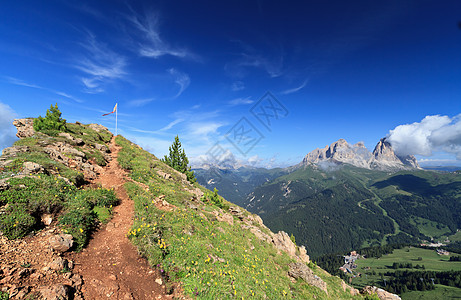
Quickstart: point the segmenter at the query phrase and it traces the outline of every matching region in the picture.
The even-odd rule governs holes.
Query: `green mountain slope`
[[[249,193],[250,193],[257,187],[276,178],[288,173],[287,169],[274,168],[276,169],[254,168],[243,167],[236,169],[222,169],[213,167],[205,169],[201,168],[193,169],[198,182],[203,186],[211,190],[217,188],[220,194],[225,196],[226,199],[231,202],[241,206]]]
[[[314,257],[327,253],[340,252],[377,244],[405,242],[434,238],[442,238],[455,233],[457,228],[461,228],[460,199],[461,194],[460,185],[461,175],[454,173],[440,173],[428,171],[404,171],[393,174],[343,165],[331,171],[324,171],[312,165],[303,167],[289,174],[278,178],[257,188],[247,197],[244,206],[252,212],[260,214],[267,225],[273,230],[284,230],[295,235],[299,243],[307,245],[308,253]]]

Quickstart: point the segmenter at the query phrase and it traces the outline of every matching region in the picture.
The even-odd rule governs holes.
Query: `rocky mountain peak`
[[[341,139],[322,149],[318,148],[312,151],[305,156],[301,164],[301,165],[312,164],[317,164],[321,162],[328,161],[339,164],[350,164],[360,168],[375,169],[389,171],[395,171],[405,169],[419,168],[415,158],[412,156],[406,156],[404,157],[396,155],[390,143],[383,137],[377,144],[372,153],[366,148],[363,142],[359,142],[351,146],[345,139]]]
[[[385,139],[387,138],[382,138],[376,145],[371,157],[370,164],[371,168],[375,169],[388,170],[396,170],[407,169],[420,168],[417,162],[415,157],[413,155],[401,156],[397,155],[394,151],[390,143]]]

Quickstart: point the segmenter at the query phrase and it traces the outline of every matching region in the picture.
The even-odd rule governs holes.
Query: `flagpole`
[[[117,130],[118,132],[117,128],[118,130],[117,124],[118,126],[118,106],[116,102],[116,112],[115,110],[116,116],[116,127],[115,136],[117,136]]]

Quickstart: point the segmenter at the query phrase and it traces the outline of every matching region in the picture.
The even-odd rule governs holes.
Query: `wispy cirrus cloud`
[[[304,88],[307,84],[308,83],[308,79],[306,79],[300,86],[282,91],[281,94],[288,95],[286,94],[291,94],[299,91]]]
[[[179,90],[175,96],[172,98],[178,98],[190,84],[190,78],[186,73],[179,71],[178,70],[174,68],[169,68],[171,69],[168,69],[169,74],[174,78],[175,83],[179,86]]]
[[[7,82],[14,85],[20,86],[37,89],[47,91],[49,92],[68,99],[73,100],[76,102],[81,103],[84,101],[82,100],[77,98],[67,93],[44,87],[35,84],[29,83],[17,78],[7,76],[3,76],[3,79]]]
[[[127,102],[127,106],[134,107],[141,107],[146,105],[150,103],[156,99],[154,98],[145,98],[143,99],[139,99],[131,100]]]
[[[237,98],[229,101],[228,104],[232,106],[242,105],[246,105],[254,103],[254,101],[248,97],[246,98]]]
[[[147,12],[142,16],[130,8],[131,14],[127,16],[127,18],[142,37],[142,42],[137,43],[139,47],[137,50],[139,55],[152,58],[158,58],[167,55],[183,58],[190,57],[188,58],[193,58],[196,56],[186,49],[182,49],[177,47],[172,46],[161,38],[159,28],[159,14],[151,11]]]
[[[225,64],[224,69],[233,76],[238,78],[242,78],[246,76],[246,69],[250,67],[262,69],[272,78],[278,77],[283,75],[284,58],[283,51],[273,51],[274,53],[272,55],[267,51],[262,52],[245,43],[241,41],[235,41],[243,50],[238,53],[236,59]]]
[[[125,57],[111,50],[104,44],[97,41],[95,36],[92,33],[88,32],[87,40],[79,45],[85,50],[85,56],[76,58],[73,66],[87,75],[86,77],[82,77],[81,80],[86,88],[85,92],[96,93],[104,91],[103,84],[108,80],[120,79],[127,75],[126,68],[127,65]]]

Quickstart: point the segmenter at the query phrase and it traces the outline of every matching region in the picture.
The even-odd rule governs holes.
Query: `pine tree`
[[[185,151],[182,147],[178,136],[176,136],[174,142],[169,148],[169,154],[164,156],[165,157],[161,160],[176,170],[185,174],[186,174],[188,181],[192,182],[192,183],[196,181],[194,174],[189,165],[189,161],[186,155]]]
[[[62,114],[59,109],[57,104],[57,102],[55,106],[51,105],[49,110],[47,110],[45,118],[44,118],[40,116],[36,119],[35,118],[33,126],[36,131],[51,130],[64,131],[66,128],[66,120],[61,118],[61,114]]]

